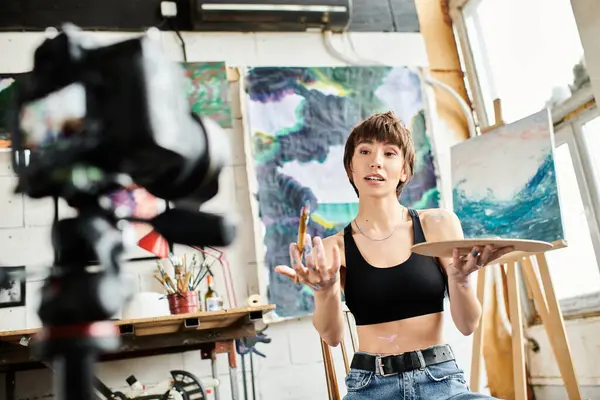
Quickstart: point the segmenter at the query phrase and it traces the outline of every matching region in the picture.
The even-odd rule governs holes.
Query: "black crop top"
[[[371,266],[364,258],[360,252],[353,238],[351,225],[347,225],[344,232],[345,260],[346,264],[344,293],[347,306],[354,316],[357,325],[368,325],[404,319],[443,311],[443,304],[447,286],[447,279],[440,264],[433,258],[412,253],[405,262],[390,268],[379,268]],[[409,214],[413,222],[414,244],[426,241],[417,211],[409,208]]]

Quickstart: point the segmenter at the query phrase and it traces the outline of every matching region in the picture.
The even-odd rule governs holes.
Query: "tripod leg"
[[[8,371],[5,375],[5,392],[6,400],[16,400],[15,393],[15,382],[16,380],[14,371]]]
[[[94,391],[93,386],[93,375],[94,357],[90,354],[68,353],[61,357],[57,357],[55,363],[56,369],[59,373],[55,375],[57,395],[59,399],[71,400],[92,399]]]

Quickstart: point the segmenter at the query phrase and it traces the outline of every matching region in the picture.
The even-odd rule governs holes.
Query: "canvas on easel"
[[[487,133],[466,141],[452,148],[453,209],[460,219],[467,238],[494,237],[536,240],[552,242],[554,249],[566,246],[558,193],[558,185],[554,165],[554,149],[553,126],[549,110],[545,109],[531,116],[507,125],[501,123],[483,130]],[[579,388],[562,315],[546,260],[545,251],[537,252],[514,251],[478,271],[477,296],[480,303],[484,304],[486,272],[489,268],[506,267],[507,296],[511,329],[511,341],[514,396],[515,400],[526,400],[528,396],[525,362],[525,349],[520,283],[517,272],[520,265],[525,284],[533,296],[536,309],[539,313],[546,331],[570,400],[581,400],[581,393]],[[483,318],[474,334],[470,386],[476,393],[480,388],[479,374],[483,349]],[[499,100],[495,104],[497,121],[502,121]]]
[[[470,139],[453,146],[451,150],[451,167],[454,211],[462,223],[465,238],[493,237],[538,240],[553,243],[564,239],[564,234],[554,161],[554,149],[553,126],[549,110],[545,109],[537,113],[510,124],[499,126],[484,134]]]

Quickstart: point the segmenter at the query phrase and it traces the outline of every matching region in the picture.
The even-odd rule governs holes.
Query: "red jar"
[[[181,294],[179,293],[167,295],[170,311],[172,315],[179,314],[194,313],[198,312],[199,308],[199,301],[198,292],[194,291],[190,291]]]

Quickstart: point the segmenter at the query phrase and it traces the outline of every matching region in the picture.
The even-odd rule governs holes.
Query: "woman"
[[[348,393],[345,399],[480,399],[489,397],[469,392],[462,370],[457,365],[449,345],[445,344],[442,337],[442,316],[445,293],[449,295],[451,316],[459,331],[469,336],[478,326],[482,310],[472,287],[472,273],[498,257],[509,252],[513,248],[475,248],[465,257],[460,257],[455,249],[453,259],[436,259],[411,253],[411,245],[422,242],[463,239],[462,227],[455,214],[442,209],[414,210],[403,207],[397,199],[411,177],[414,167],[415,151],[410,131],[390,112],[374,115],[356,126],[351,133],[345,146],[344,165],[349,179],[359,197],[358,216],[342,231],[326,239],[305,237],[304,265],[295,242],[289,246],[292,266],[277,266],[276,271],[313,288],[315,301],[313,323],[323,340],[330,346],[337,346],[343,338],[344,326],[340,290],[344,290],[346,304],[355,317],[360,347],[352,359],[351,369],[346,379]]]

